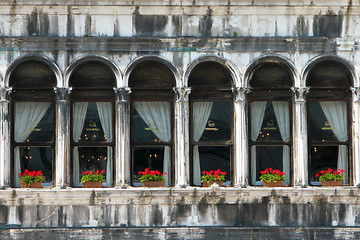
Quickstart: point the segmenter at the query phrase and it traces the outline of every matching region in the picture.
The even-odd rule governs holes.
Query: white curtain
[[[211,102],[195,102],[193,106],[193,137],[195,142],[199,141],[203,133],[210,115],[212,108],[213,103]],[[193,149],[193,177],[194,185],[201,185],[201,168],[200,163],[199,148],[196,144]]]
[[[288,141],[290,138],[290,121],[289,117],[290,117],[288,102],[282,101],[274,101],[272,102],[275,115],[279,128],[281,136],[283,141]],[[283,146],[283,172],[286,172],[285,179],[285,184],[288,185],[290,184],[290,148],[287,146]]]
[[[266,101],[255,101],[251,102],[251,140],[254,141],[258,138],[263,122],[266,106]],[[254,186],[256,183],[256,146],[252,146],[251,149],[251,181]]]
[[[112,104],[109,102],[96,102],[98,113],[102,127],[104,133],[108,142],[112,142]],[[111,186],[113,182],[112,175],[112,168],[113,164],[112,149],[111,147],[107,147],[107,157],[106,178],[106,186]]]
[[[170,122],[171,112],[170,103],[166,102],[135,102],[134,107],[141,117],[160,141],[167,142],[171,140],[171,120]],[[167,175],[165,177],[165,185],[169,185],[171,177],[171,148],[168,146],[164,146],[163,172],[167,172]]]
[[[76,102],[75,104],[74,102],[73,115],[73,141],[75,142],[79,142],[79,139],[82,133],[86,116],[86,114],[88,106],[88,102]],[[79,163],[79,154],[78,147],[74,147],[73,150],[73,183],[75,187],[79,187],[81,186],[80,182]]]
[[[25,142],[28,137],[29,137],[33,130],[41,120],[43,118],[51,104],[52,103],[46,102],[19,102],[15,104],[15,109],[14,138],[15,142]],[[14,180],[16,186],[21,186],[18,182],[18,175],[21,171],[20,156],[20,148],[16,147],[14,151]]]
[[[348,137],[347,134],[347,107],[345,102],[341,101],[319,101],[320,104],[325,115],[327,119],[332,125],[332,131],[339,141],[346,141]],[[348,173],[348,159],[347,146],[343,145],[339,145],[337,167],[343,169]],[[344,182],[347,183],[348,181],[347,173]]]

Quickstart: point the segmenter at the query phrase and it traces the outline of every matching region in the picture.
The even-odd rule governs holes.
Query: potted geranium
[[[101,188],[102,186],[102,182],[106,181],[105,180],[105,175],[104,177],[105,170],[101,170],[101,171],[98,170],[96,171],[93,170],[91,171],[82,172],[82,176],[81,180],[83,188]]]
[[[21,187],[24,188],[41,188],[41,184],[44,180],[43,174],[41,170],[37,171],[31,171],[31,172],[26,169],[25,169],[24,173],[19,173],[18,175],[20,179],[19,182],[21,183]]]
[[[319,179],[320,182],[321,180],[322,186],[341,186],[342,184],[342,182],[345,178],[344,173],[347,172],[343,169],[334,170],[330,168],[329,167],[327,171],[323,170],[319,172],[314,176]]]
[[[149,170],[149,168],[146,168],[145,171],[139,171],[138,174],[141,175],[139,179],[140,179],[140,182],[142,182],[144,187],[161,187],[165,181],[165,175],[167,174],[166,172],[162,173],[157,170]]]
[[[286,173],[281,171],[277,169],[273,170],[272,168],[268,168],[263,171],[259,172],[261,173],[261,175],[259,179],[263,182],[263,186],[266,187],[282,187],[285,179],[285,175]]]
[[[201,181],[203,185],[203,187],[209,187],[213,184],[216,183],[220,186],[224,185],[223,184],[223,181],[225,181],[225,178],[226,172],[223,172],[219,169],[214,171],[213,170],[209,171],[205,171],[205,169],[202,173]]]

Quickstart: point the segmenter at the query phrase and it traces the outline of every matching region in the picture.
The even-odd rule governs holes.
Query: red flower
[[[101,173],[105,173],[105,172],[104,168],[101,172]]]

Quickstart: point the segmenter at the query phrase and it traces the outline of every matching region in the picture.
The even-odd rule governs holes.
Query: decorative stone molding
[[[251,92],[250,88],[246,87],[234,87],[233,86],[232,91],[235,95],[236,93],[235,102],[242,102],[246,101],[246,94],[250,93]]]
[[[9,100],[8,98],[11,92],[12,92],[12,88],[0,88],[0,102],[8,102]]]
[[[353,95],[353,102],[360,102],[360,87],[351,87],[350,90],[352,91]]]
[[[65,88],[67,87],[63,87],[59,88],[55,87],[54,89],[54,93],[55,92],[57,96],[57,100],[60,101],[65,101],[67,100],[70,93],[71,93],[72,89],[71,87]]]
[[[176,102],[183,102],[188,101],[188,97],[191,92],[191,88],[187,87],[183,87],[175,88],[174,86],[173,91],[177,94],[177,98]]]
[[[291,90],[294,94],[295,100],[293,101],[298,102],[305,102],[306,100],[306,94],[310,91],[310,87],[291,87]]]
[[[130,88],[128,87],[123,87],[119,88],[114,88],[115,93],[117,97],[117,102],[120,103],[127,103],[129,100],[129,94],[132,92]]]

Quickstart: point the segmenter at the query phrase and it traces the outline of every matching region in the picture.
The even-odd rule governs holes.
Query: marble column
[[[13,89],[9,88],[0,88],[0,115],[1,113],[0,122],[0,187],[5,188],[10,186],[11,167],[10,150],[10,125],[9,100],[9,95]]]
[[[128,87],[123,87],[121,88],[114,88],[115,93],[116,97],[115,106],[115,162],[115,176],[114,187],[119,188],[125,188],[130,185],[131,179],[130,173],[131,171],[131,162],[130,155],[131,157],[130,136],[130,117],[129,94],[131,93],[131,89]]]
[[[309,182],[308,177],[308,140],[307,123],[306,100],[306,95],[310,89],[309,87],[292,87],[291,89],[293,92],[294,99],[293,114],[293,164],[293,171],[294,175],[292,179],[294,179],[294,185],[304,187],[308,186]]]
[[[249,183],[249,168],[250,170],[249,161],[248,136],[247,111],[247,103],[246,94],[250,92],[250,88],[239,87],[233,88],[233,92],[235,95],[234,106],[234,164],[233,171],[234,175],[233,180],[234,180],[233,185],[236,187],[246,187]]]
[[[56,93],[56,119],[55,124],[56,124],[55,147],[55,169],[56,175],[54,187],[57,188],[65,188],[70,186],[71,179],[70,172],[71,167],[70,160],[71,159],[70,152],[70,136],[71,132],[70,127],[70,109],[69,96],[71,92],[72,88],[54,88],[54,92]]]
[[[353,152],[352,150],[353,168],[352,166],[353,172],[353,182],[354,186],[359,187],[360,187],[360,124],[360,88],[358,87],[354,87],[356,88],[351,88],[352,94],[352,120],[352,146]]]
[[[178,88],[174,88],[177,98],[175,105],[175,186],[180,187],[187,187],[190,183],[189,148],[190,147],[189,142],[190,138],[189,137],[190,128],[189,127],[189,95],[191,91],[191,88],[183,87]]]

